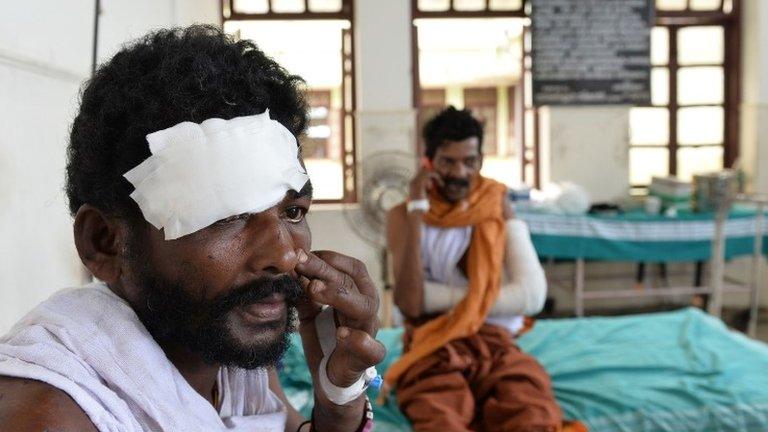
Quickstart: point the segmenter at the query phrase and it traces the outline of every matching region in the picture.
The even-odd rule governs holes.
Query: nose
[[[261,274],[279,275],[288,273],[294,270],[298,262],[298,255],[296,249],[296,245],[292,235],[285,223],[276,217],[274,218],[270,217],[269,223],[261,223],[259,227],[254,229],[253,236],[257,237],[253,243],[252,254],[250,265],[251,269],[254,273]]]
[[[464,163],[456,163],[451,166],[450,175],[451,177],[458,178],[466,178],[468,174],[468,169],[465,165]]]

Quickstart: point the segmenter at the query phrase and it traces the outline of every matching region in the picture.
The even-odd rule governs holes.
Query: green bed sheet
[[[520,338],[519,345],[527,352],[535,356],[551,375],[557,398],[567,417],[584,421],[593,432],[667,432],[768,431],[768,346],[727,329],[720,321],[696,309],[691,308],[672,312],[607,318],[599,317],[537,321],[533,330]],[[311,410],[311,382],[298,338],[294,338],[290,349],[284,359],[281,380],[291,402],[307,416]],[[386,405],[375,407],[377,431],[410,431],[409,422],[398,412],[394,399]],[[379,368],[381,374],[401,353],[401,329],[384,329],[377,336],[389,349],[387,357]]]

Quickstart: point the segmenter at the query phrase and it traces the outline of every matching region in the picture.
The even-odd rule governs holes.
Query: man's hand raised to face
[[[362,404],[363,399],[351,402],[349,407],[336,406],[328,400],[324,392],[318,388],[318,368],[323,355],[316,331],[315,320],[323,305],[328,305],[335,310],[337,324],[336,347],[328,360],[327,369],[328,378],[335,386],[346,387],[356,382],[366,369],[382,361],[386,353],[385,347],[375,339],[378,328],[378,313],[379,300],[376,287],[362,262],[353,258],[331,251],[321,251],[309,252],[299,251],[299,262],[295,269],[307,293],[309,301],[299,307],[300,331],[307,359],[316,389],[316,407],[327,409],[327,414],[337,418],[333,430],[343,430],[338,423],[340,415],[346,418],[345,407],[359,415],[363,412],[353,408]],[[350,424],[357,422],[351,430],[355,430],[363,417],[353,417]],[[321,412],[315,411],[315,419],[319,424]],[[317,430],[325,430],[318,426]]]
[[[410,182],[409,189],[409,200],[415,200],[426,199],[428,191],[435,185],[442,186],[443,182],[441,177],[433,170],[427,167],[421,167],[419,171]]]

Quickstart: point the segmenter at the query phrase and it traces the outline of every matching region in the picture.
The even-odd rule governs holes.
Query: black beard
[[[464,198],[470,185],[470,180],[466,178],[461,178],[449,176],[444,176],[442,179],[443,183],[439,190],[440,193],[448,202],[455,203]],[[448,187],[453,186],[459,188],[451,191]]]
[[[160,345],[169,344],[180,345],[200,354],[206,363],[253,369],[277,364],[288,347],[289,333],[294,332],[297,314],[296,306],[306,295],[296,279],[284,275],[274,278],[263,278],[232,289],[226,294],[211,300],[197,299],[185,290],[181,284],[162,279],[147,266],[137,274],[142,297],[138,304],[133,305],[138,317],[152,336]],[[279,327],[284,328],[282,335],[272,340],[243,343],[237,339],[227,324],[227,317],[236,308],[250,305],[276,293],[284,295],[287,311],[286,322],[265,325],[272,329]]]
[[[442,178],[444,186],[446,187],[451,185],[466,188],[470,187],[470,180],[466,178],[462,178],[446,176]]]

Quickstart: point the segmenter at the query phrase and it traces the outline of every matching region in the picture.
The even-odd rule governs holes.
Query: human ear
[[[81,260],[91,273],[97,278],[109,284],[117,281],[122,273],[122,258],[127,230],[124,222],[113,217],[109,217],[101,210],[89,204],[85,204],[79,208],[74,220],[74,235],[75,245]]]

